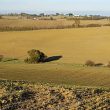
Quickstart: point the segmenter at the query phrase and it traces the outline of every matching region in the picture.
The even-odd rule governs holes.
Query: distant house
[[[67,16],[74,16],[73,13],[69,13],[67,14],[65,15]]]
[[[40,20],[38,18],[34,17],[33,20]]]
[[[33,20],[37,20],[38,19],[34,17]]]
[[[74,15],[74,17],[79,17],[81,15]]]

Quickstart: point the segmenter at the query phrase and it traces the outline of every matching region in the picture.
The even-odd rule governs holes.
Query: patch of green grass
[[[4,57],[3,62],[15,61],[19,60],[16,58],[5,58]]]
[[[18,58],[5,57],[4,57],[0,63],[5,64],[15,64],[20,63],[18,64],[23,63],[23,61],[18,59]]]

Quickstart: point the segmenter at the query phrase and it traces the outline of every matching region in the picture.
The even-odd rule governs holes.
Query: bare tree
[[[76,18],[74,19],[75,23],[75,27],[78,28],[80,25],[80,19],[78,18]]]
[[[0,14],[0,19],[2,19],[2,16]]]
[[[107,18],[108,24],[110,24],[110,17]]]

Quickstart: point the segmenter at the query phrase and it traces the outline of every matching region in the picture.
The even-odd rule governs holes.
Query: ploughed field
[[[12,82],[13,81],[4,81],[0,80],[0,109],[5,110],[27,110],[35,109],[36,110],[79,110],[77,109],[84,110],[109,110],[110,108],[109,103],[110,105],[110,89],[94,88],[82,87],[70,86],[72,87],[66,86],[58,86],[38,84],[33,84],[28,82],[20,81],[21,82],[16,81]]]

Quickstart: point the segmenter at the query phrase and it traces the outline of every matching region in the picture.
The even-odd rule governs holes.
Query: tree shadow
[[[49,62],[58,60],[62,58],[64,56],[59,55],[61,56],[52,56],[47,58],[44,62]]]

